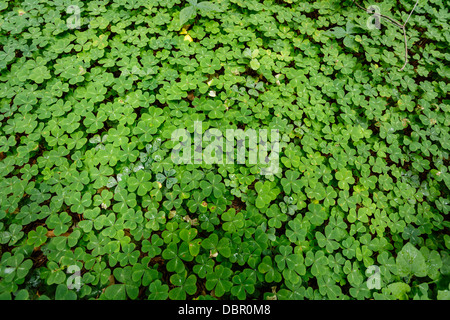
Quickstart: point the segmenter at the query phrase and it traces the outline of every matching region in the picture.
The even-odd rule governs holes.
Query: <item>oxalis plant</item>
[[[100,1],[0,1],[0,299],[27,300],[327,300],[450,300],[449,169],[449,101],[448,12],[445,1],[380,1],[375,3],[346,1],[259,1],[241,0],[189,1],[172,0]],[[265,149],[270,153],[277,148],[277,171],[267,172],[254,155]],[[172,157],[174,149],[190,152],[190,161],[174,163]],[[366,23],[371,18],[386,22],[389,27],[369,30]],[[233,155],[234,162],[202,161],[222,154]],[[276,131],[278,139],[261,134]],[[181,129],[186,135],[175,137]]]

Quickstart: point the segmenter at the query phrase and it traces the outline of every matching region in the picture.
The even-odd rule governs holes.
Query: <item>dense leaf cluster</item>
[[[40,0],[0,1],[0,299],[450,299],[449,149],[449,13],[444,0],[421,1],[408,23],[409,63],[401,73],[404,51],[403,35],[396,27],[382,21],[382,29],[367,30],[367,14],[353,6],[352,1],[324,0],[216,0],[211,3],[175,0]],[[270,176],[262,175],[260,164],[173,164],[170,155],[175,143],[170,136],[175,129],[186,128],[193,133],[194,121],[202,121],[205,129],[278,129],[280,133],[280,172]],[[404,22],[415,1],[377,1],[382,13]],[[68,29],[68,6],[80,7],[80,28]],[[81,287],[73,289],[78,270]]]

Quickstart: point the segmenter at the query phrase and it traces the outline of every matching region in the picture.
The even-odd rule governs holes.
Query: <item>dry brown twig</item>
[[[401,28],[403,32],[404,37],[405,51],[405,61],[403,67],[398,71],[403,71],[406,66],[408,62],[408,49],[406,33],[406,25],[409,20],[419,1],[420,0],[417,0],[414,6],[404,24],[402,24],[396,20],[388,16],[377,13],[373,13],[374,16],[375,15],[379,17],[381,17],[389,21],[393,24]],[[370,14],[372,14],[368,9],[366,9],[357,3],[353,0],[353,3],[359,8]]]

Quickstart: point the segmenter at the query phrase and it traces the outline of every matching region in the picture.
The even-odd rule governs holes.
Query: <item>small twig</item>
[[[404,33],[405,51],[405,62],[403,66],[399,71],[403,71],[406,66],[406,65],[408,61],[408,51],[406,35],[406,25],[409,20],[419,1],[420,0],[417,0],[407,19],[403,25],[402,28]]]
[[[408,50],[406,32],[406,25],[415,9],[419,1],[420,0],[417,0],[414,6],[404,24],[402,24],[394,19],[389,17],[388,16],[376,13],[373,15],[384,18],[397,26],[402,29],[404,37],[405,51],[405,56],[404,60],[405,60],[403,67],[398,71],[403,71],[406,66],[408,62]],[[353,4],[354,4],[359,8],[370,14],[369,10],[364,8],[353,0]]]
[[[405,27],[408,21],[416,7],[419,1],[420,0],[417,0],[414,6],[407,19],[403,26],[404,27]]]
[[[399,70],[400,72],[403,71],[407,64],[408,60],[408,50],[406,34],[406,30],[404,26],[402,28],[404,36],[405,52],[405,61],[403,67]]]

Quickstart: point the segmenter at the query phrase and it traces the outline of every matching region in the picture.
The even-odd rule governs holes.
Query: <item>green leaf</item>
[[[398,283],[393,283],[389,285],[388,284],[388,288],[392,294],[396,299],[404,300],[408,298],[407,294],[411,291],[411,289],[409,285],[405,283],[397,282]]]
[[[206,13],[213,11],[218,11],[220,10],[218,6],[214,3],[210,1],[202,1],[197,4],[196,7],[202,11],[203,11]]]
[[[411,243],[406,243],[400,251],[397,256],[396,262],[398,273],[401,277],[409,277],[413,275],[420,277],[425,277],[427,274],[427,266],[424,257],[420,251],[414,247]]]
[[[106,298],[109,300],[125,300],[127,296],[126,293],[126,289],[125,284],[114,284],[106,288],[105,293],[104,293]]]
[[[233,273],[231,269],[221,266],[223,265],[219,265],[215,267],[215,268],[213,273],[205,275],[207,280],[205,285],[207,290],[214,290],[215,295],[218,297],[222,296],[232,288],[233,284],[229,279]]]
[[[179,235],[182,240],[188,242],[189,242],[194,239],[197,235],[198,231],[196,229],[192,229],[193,228],[189,229],[185,229],[181,230]]]
[[[273,267],[272,260],[269,256],[264,256],[263,260],[261,262],[258,266],[258,271],[265,275],[265,281],[269,283],[274,282],[280,282],[281,280],[281,274]]]
[[[196,15],[197,7],[195,6],[190,6],[183,8],[180,12],[180,25],[182,25],[182,26]]]
[[[170,277],[170,282],[176,287],[169,291],[169,298],[173,300],[186,300],[186,294],[193,295],[197,291],[196,280],[197,280],[195,275],[191,275],[186,278],[186,274],[175,274]]]
[[[252,59],[250,62],[250,67],[254,70],[258,70],[260,68],[260,64],[258,60],[256,59]]]
[[[159,280],[155,280],[157,281],[152,282],[149,287],[150,294],[148,298],[150,300],[165,300],[168,298],[169,294],[169,289],[168,285],[164,284]]]

